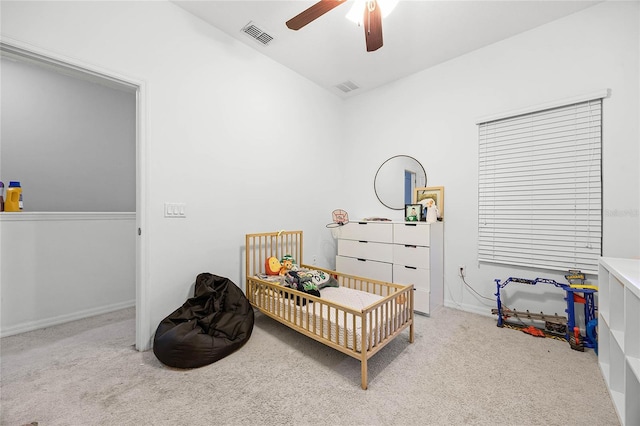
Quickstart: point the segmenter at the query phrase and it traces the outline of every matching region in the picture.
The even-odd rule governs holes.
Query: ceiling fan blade
[[[298,30],[346,1],[347,0],[322,0],[318,2],[286,22],[287,27],[293,30]]]
[[[367,3],[364,13],[364,21],[365,37],[367,52],[375,51],[383,46],[382,27],[382,16],[377,1],[374,0]]]

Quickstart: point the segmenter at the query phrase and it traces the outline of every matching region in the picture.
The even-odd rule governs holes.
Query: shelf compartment
[[[611,335],[609,329],[603,321],[600,321],[598,327],[598,359],[600,367],[602,374],[607,386],[610,386],[610,355]]]
[[[636,359],[634,360],[638,363],[635,367],[628,364],[625,391],[625,420],[622,424],[629,425],[640,425],[640,405],[638,399],[640,395],[640,390],[639,371],[640,360]],[[635,370],[635,374],[633,374],[634,368]],[[632,361],[629,358],[628,361]]]
[[[636,358],[627,356],[627,360],[629,371],[629,373],[635,375],[636,377],[640,377],[640,358]],[[637,394],[640,395],[640,393]]]
[[[625,358],[624,354],[621,348],[615,338],[612,338],[610,344],[609,384],[610,392],[615,407],[620,419],[624,419],[625,411]]]
[[[610,342],[610,361],[609,365],[610,377],[609,385],[612,391],[623,392],[624,390],[625,366],[625,357],[622,349],[618,344],[618,343],[614,337]]]
[[[640,299],[631,291],[630,287],[625,287],[625,301],[624,305],[625,319],[625,330],[628,330],[624,337],[625,338],[624,345],[625,354],[629,357],[636,358],[636,359],[640,358]]]
[[[615,309],[611,307],[609,312],[610,318],[609,325],[612,331],[616,334],[616,338],[621,340],[619,340],[622,345],[624,335],[624,328],[625,324],[624,317],[625,314],[623,300],[624,302],[624,286],[613,274],[609,274],[609,287],[610,305],[614,303],[619,306]]]

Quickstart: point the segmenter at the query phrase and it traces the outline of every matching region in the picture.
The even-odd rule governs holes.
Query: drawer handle
[[[417,246],[415,245],[404,245],[405,247],[410,248],[417,248]]]
[[[416,270],[417,268],[418,267],[405,266],[405,268],[410,269]]]
[[[414,227],[418,225],[417,224],[409,223],[405,223],[405,226],[410,226]]]
[[[368,241],[364,241],[360,240],[357,242],[362,243],[368,243]]]
[[[369,223],[365,222],[358,222],[359,225],[366,225]]]
[[[366,259],[358,258],[357,259],[359,261],[364,262],[368,261]]]

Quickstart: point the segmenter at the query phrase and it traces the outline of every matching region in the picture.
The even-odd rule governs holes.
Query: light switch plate
[[[169,218],[186,218],[186,203],[171,203],[165,202],[164,207],[164,217]]]

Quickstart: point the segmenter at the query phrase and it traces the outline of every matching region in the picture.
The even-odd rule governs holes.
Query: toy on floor
[[[594,294],[597,290],[596,286],[585,284],[585,275],[577,270],[569,270],[565,277],[570,284],[559,283],[551,279],[542,278],[530,279],[510,277],[502,283],[500,279],[495,279],[497,289],[496,295],[497,309],[492,309],[492,313],[498,315],[497,327],[507,326],[506,320],[510,317],[521,319],[536,320],[545,322],[544,330],[536,329],[540,332],[533,332],[534,326],[525,327],[522,331],[537,336],[557,337],[562,334],[573,350],[583,351],[585,347],[597,349],[597,341],[595,337],[595,331],[597,327],[596,307],[594,300]],[[551,284],[562,289],[566,292],[565,300],[567,304],[566,312],[568,317],[539,313],[541,314],[511,310],[502,306],[500,290],[512,282],[530,285],[535,285],[541,283]],[[580,327],[576,325],[575,314],[575,303],[584,304],[585,328],[585,336],[580,335]]]
[[[523,332],[531,335],[535,337],[546,337],[543,331],[536,327],[532,326],[528,326],[528,327],[522,329]]]

